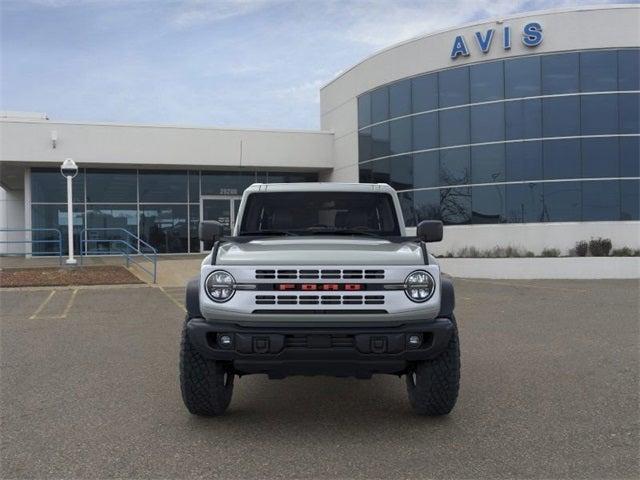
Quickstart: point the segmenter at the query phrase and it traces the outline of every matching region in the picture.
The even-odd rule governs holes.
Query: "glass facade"
[[[130,232],[156,248],[159,253],[178,253],[199,252],[198,227],[200,219],[200,197],[206,195],[228,197],[239,196],[250,185],[257,182],[270,183],[318,181],[317,174],[300,172],[163,170],[109,169],[81,169],[73,181],[75,250],[80,253],[80,235],[85,226],[89,229],[123,229],[108,231],[108,235],[99,230],[89,230],[85,236],[89,240],[86,249],[95,254],[111,254],[128,247],[122,242],[132,240],[125,231]],[[54,228],[62,230],[63,250],[67,252],[67,238],[66,181],[57,169],[35,169],[31,169],[31,206],[32,228]],[[57,250],[57,243],[33,243],[33,254],[49,254]],[[55,232],[34,232],[33,239],[57,239]],[[104,238],[124,240],[121,242],[96,241]]]
[[[380,87],[358,97],[359,157],[360,182],[387,182],[399,191],[407,225],[412,226],[423,219],[441,219],[445,224],[638,220],[640,181],[640,49],[619,49],[551,54],[488,62],[434,72]]]

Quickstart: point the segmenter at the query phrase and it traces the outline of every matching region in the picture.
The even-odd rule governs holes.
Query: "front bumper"
[[[369,378],[374,373],[403,374],[411,363],[436,357],[446,348],[454,328],[450,319],[444,318],[397,326],[377,327],[366,327],[358,324],[317,326],[280,325],[276,324],[246,327],[228,323],[209,322],[201,318],[192,318],[187,325],[189,339],[202,355],[210,359],[232,363],[235,371],[240,374],[264,373],[273,378],[281,378],[291,375],[327,375],[345,377]],[[408,339],[410,335],[417,335],[422,339],[419,346],[410,346]],[[220,338],[224,334],[232,339],[231,345],[222,346]]]

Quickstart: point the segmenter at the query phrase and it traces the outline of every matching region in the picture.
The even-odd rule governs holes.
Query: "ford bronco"
[[[294,183],[290,184],[253,184],[244,192],[232,236],[223,236],[223,225],[213,221],[200,223],[200,239],[210,252],[202,262],[199,276],[188,283],[186,295],[187,316],[183,329],[180,356],[180,378],[182,397],[188,410],[195,415],[212,416],[223,414],[231,401],[235,375],[265,374],[274,379],[293,375],[328,375],[342,377],[370,378],[372,374],[405,375],[410,405],[419,414],[436,416],[450,413],[456,402],[459,388],[460,362],[458,334],[454,312],[454,293],[451,281],[442,276],[436,259],[427,251],[426,242],[441,241],[443,229],[440,221],[423,221],[416,227],[416,236],[407,236],[397,193],[387,184]]]

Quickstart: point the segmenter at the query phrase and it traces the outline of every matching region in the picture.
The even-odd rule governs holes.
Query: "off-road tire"
[[[201,416],[215,416],[222,415],[226,410],[231,400],[233,389],[234,374],[228,366],[221,362],[206,359],[196,349],[189,339],[187,329],[188,317],[183,326],[180,354],[180,382],[183,401],[190,413]]]
[[[454,326],[453,332],[446,349],[436,358],[416,363],[406,376],[407,391],[410,403],[415,413],[428,416],[437,416],[449,414],[457,402],[460,379],[460,354],[458,332],[455,319],[452,315],[451,319]]]

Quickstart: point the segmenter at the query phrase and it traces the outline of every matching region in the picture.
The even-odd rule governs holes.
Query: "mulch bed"
[[[123,266],[84,266],[80,267],[69,267],[65,268],[55,267],[29,268],[6,268],[0,269],[0,287],[58,286],[138,284],[144,283]]]

